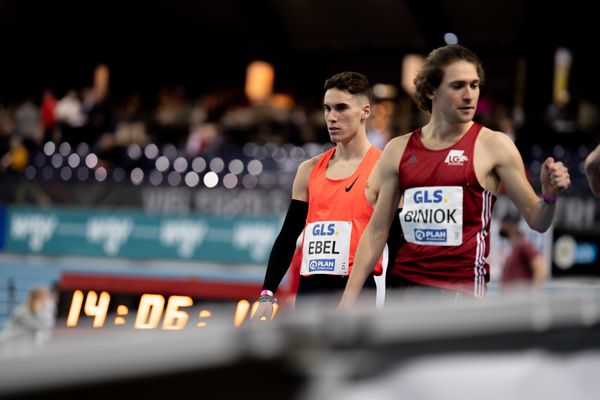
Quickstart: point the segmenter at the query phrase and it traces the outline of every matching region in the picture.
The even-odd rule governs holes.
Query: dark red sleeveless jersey
[[[392,273],[419,284],[440,287],[470,293],[476,296],[483,296],[489,276],[489,265],[487,261],[489,250],[489,233],[491,216],[496,197],[480,185],[476,177],[473,163],[475,142],[482,128],[480,124],[474,123],[467,133],[453,146],[440,150],[426,149],[421,140],[421,128],[412,133],[399,165],[399,174],[400,188],[406,199],[406,190],[413,188],[410,192],[418,200],[424,201],[422,193],[427,192],[427,187],[452,188],[456,191],[462,191],[462,238],[458,241],[459,245],[436,245],[437,236],[446,234],[438,229],[415,229],[416,237],[422,238],[428,234],[433,245],[429,244],[406,243],[397,254]],[[436,197],[431,194],[424,196],[425,201],[434,202]],[[437,228],[435,219],[428,221],[430,228]],[[460,224],[456,229],[456,236],[460,236]],[[423,218],[430,214],[423,212]]]
[[[335,152],[335,148],[330,149],[321,156],[313,168],[308,181],[309,205],[307,219],[307,224],[315,222],[335,220],[352,222],[349,257],[349,273],[351,273],[355,252],[359,241],[373,213],[373,208],[366,197],[365,187],[372,170],[381,154],[381,150],[372,145],[353,174],[345,179],[335,180],[326,177],[326,169]],[[376,275],[382,275],[381,258],[372,272]]]

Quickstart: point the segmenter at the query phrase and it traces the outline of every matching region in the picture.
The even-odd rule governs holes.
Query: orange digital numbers
[[[95,291],[89,291],[86,298],[84,307],[83,307],[85,315],[94,317],[93,324],[94,329],[104,326],[110,301],[110,295],[106,292],[101,292],[99,297]],[[76,290],[73,295],[71,305],[67,319],[67,327],[73,327],[77,326],[83,303],[83,294],[80,290]]]
[[[186,312],[180,309],[180,307],[189,307],[193,305],[193,300],[187,296],[170,296],[167,305],[162,328],[166,330],[179,330],[184,328],[189,318],[189,314]]]
[[[88,292],[84,307],[84,311],[87,316],[94,316],[93,327],[98,328],[103,326],[106,319],[107,314],[110,301],[110,295],[106,292],[101,292],[99,297],[94,291]]]
[[[187,326],[191,315],[198,319],[193,323],[197,327],[205,327],[209,325],[207,321],[213,314],[210,310],[202,309],[196,314],[192,314],[184,309],[194,306],[194,300],[188,296],[169,296],[165,302],[165,296],[158,294],[142,294],[137,309],[134,313],[135,317],[133,328],[141,330],[150,330],[159,328],[165,330],[181,330]],[[110,294],[104,291],[98,293],[89,290],[86,295],[80,290],[74,290],[66,322],[66,327],[74,327],[78,326],[82,309],[85,316],[93,317],[92,328],[101,328],[105,326],[109,309],[111,298]],[[233,319],[233,325],[238,328],[247,320],[252,318],[258,305],[258,301],[251,304],[248,300],[241,300],[236,303]],[[116,309],[116,314],[111,321],[116,326],[126,324],[129,309],[126,305],[114,305],[112,309]],[[274,304],[271,319],[275,318],[278,308],[278,304]]]
[[[77,326],[83,302],[84,294],[79,290],[75,290],[72,299],[71,304],[67,318],[67,327],[73,327]]]
[[[158,325],[160,321],[164,307],[164,298],[162,295],[152,294],[143,294],[140,301],[134,327],[136,329],[155,329]]]

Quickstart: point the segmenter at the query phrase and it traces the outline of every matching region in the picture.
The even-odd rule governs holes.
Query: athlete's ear
[[[362,109],[361,119],[364,120],[368,119],[370,115],[371,109],[370,104],[365,104]]]

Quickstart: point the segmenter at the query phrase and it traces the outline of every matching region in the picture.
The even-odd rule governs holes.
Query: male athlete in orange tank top
[[[304,228],[302,267],[297,299],[309,294],[342,292],[351,273],[355,250],[360,237],[371,216],[378,192],[377,174],[370,174],[381,152],[369,142],[366,132],[366,123],[370,113],[370,83],[364,75],[354,72],[345,72],[335,75],[325,82],[324,113],[331,141],[336,145],[333,149],[304,162],[299,167],[292,187],[292,200],[281,231],[273,246],[258,307],[253,319],[265,319],[271,316],[275,299],[274,294],[289,265],[298,236]],[[369,286],[374,286],[373,275],[369,274]],[[376,269],[375,273],[381,273],[380,260]]]

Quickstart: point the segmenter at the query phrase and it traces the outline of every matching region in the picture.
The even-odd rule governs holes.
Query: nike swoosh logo
[[[356,182],[358,178],[358,176],[357,176],[350,186],[346,187],[345,186],[345,191],[348,192],[350,191]]]

